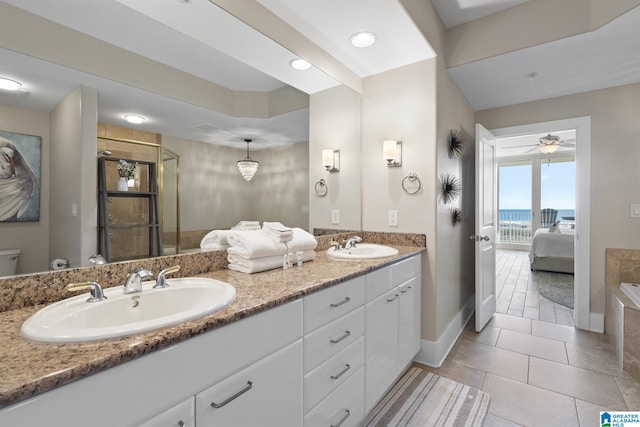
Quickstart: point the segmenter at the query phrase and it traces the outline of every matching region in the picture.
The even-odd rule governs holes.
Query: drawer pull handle
[[[401,290],[401,293],[405,293],[409,291],[411,288],[411,286],[407,286],[406,289]]]
[[[331,339],[330,342],[334,344],[338,343],[350,336],[351,332],[347,330],[342,336],[336,339]]]
[[[340,378],[342,376],[350,369],[350,365],[348,364],[347,363],[345,367],[342,371],[335,375],[331,375],[330,378],[334,380],[336,380]]]
[[[340,427],[347,419],[350,415],[350,411],[347,409],[345,409],[346,412],[342,419],[336,424],[331,424],[331,426],[329,427]]]
[[[388,297],[387,302],[392,302],[398,298],[399,296],[400,295],[396,294],[391,298],[389,298]]]
[[[242,395],[243,394],[250,390],[253,386],[253,385],[252,381],[248,381],[246,387],[232,396],[223,401],[222,403],[218,404],[214,402],[211,403],[211,407],[218,409],[221,408]]]
[[[332,303],[329,305],[333,308],[335,308],[347,303],[351,301],[350,297],[345,297],[345,299],[337,303]]]

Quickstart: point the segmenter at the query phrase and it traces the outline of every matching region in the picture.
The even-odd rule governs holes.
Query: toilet
[[[0,250],[0,277],[7,276],[11,276],[16,275],[17,271],[17,265],[20,254],[20,249],[10,249],[6,250]]]

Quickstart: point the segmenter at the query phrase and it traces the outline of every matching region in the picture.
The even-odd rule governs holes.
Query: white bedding
[[[533,238],[529,256],[532,263],[535,258],[542,257],[570,258],[574,258],[574,230],[567,229],[563,229],[561,233],[549,233],[549,229],[545,228],[541,228],[536,231]]]

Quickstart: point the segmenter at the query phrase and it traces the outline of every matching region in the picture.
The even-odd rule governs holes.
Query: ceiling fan
[[[506,149],[528,147],[534,147],[524,152],[526,153],[530,153],[537,150],[544,154],[550,154],[556,152],[561,146],[566,147],[575,147],[575,138],[561,140],[559,136],[550,134],[543,136],[539,139],[537,144],[531,144],[515,146],[511,146],[503,147]]]

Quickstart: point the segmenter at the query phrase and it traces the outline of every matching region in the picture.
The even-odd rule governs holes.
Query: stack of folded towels
[[[227,250],[229,265],[229,269],[246,273],[254,273],[282,267],[284,254],[292,253],[295,259],[297,252],[302,252],[303,262],[314,260],[317,242],[313,235],[300,228],[289,228],[279,223],[265,222],[262,230],[246,231],[233,231],[228,235],[227,240],[230,246]]]
[[[229,230],[214,230],[205,235],[201,241],[200,246],[203,251],[218,250],[226,250],[230,246],[227,239],[230,233],[235,230],[237,231],[260,230],[260,226],[259,221],[241,221]]]

